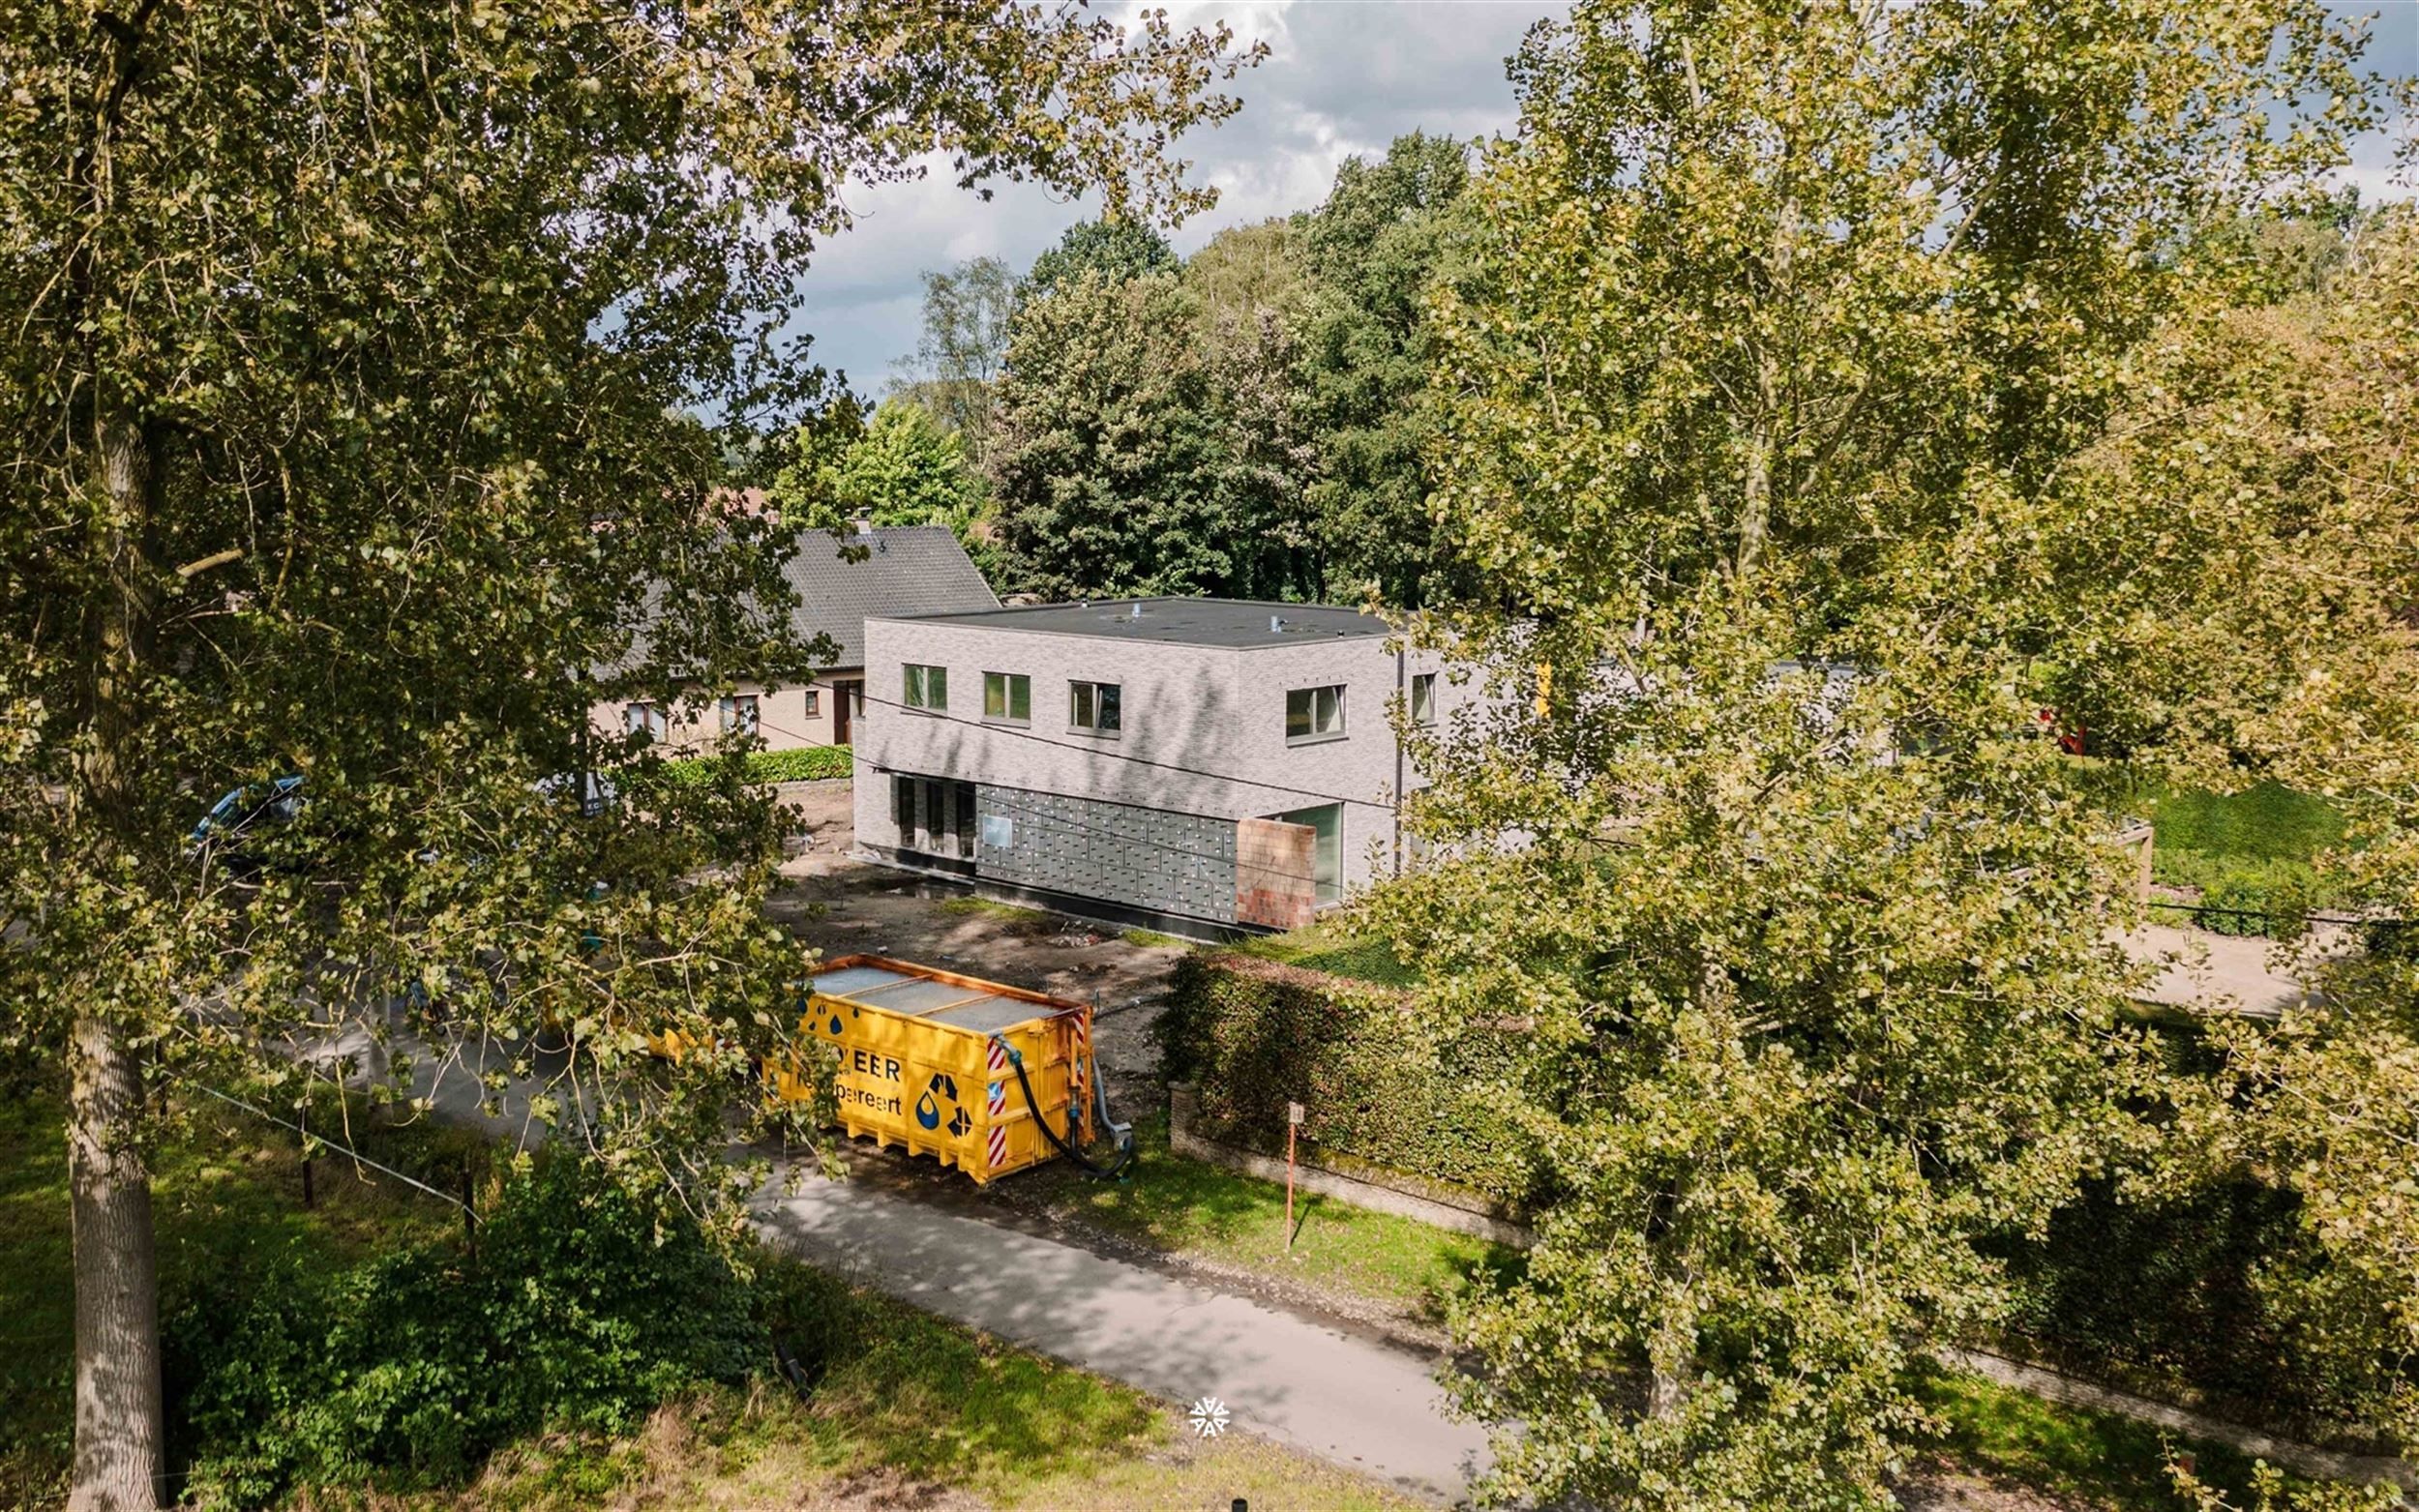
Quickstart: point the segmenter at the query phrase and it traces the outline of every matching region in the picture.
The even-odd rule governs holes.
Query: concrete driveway
[[[984,903],[964,886],[895,871],[855,859],[849,781],[783,785],[780,798],[796,810],[809,848],[783,866],[783,886],[768,903],[768,914],[827,959],[859,952],[890,956],[1096,1005],[1095,1051],[1114,1102],[1150,1095],[1158,1053],[1147,1031],[1158,1013],[1173,970],[1187,946],[1060,915]]]

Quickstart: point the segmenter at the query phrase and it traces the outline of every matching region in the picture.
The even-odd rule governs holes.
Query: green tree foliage
[[[2082,507],[2062,484],[2123,397],[2127,366],[2166,317],[2222,300],[2237,270],[2194,234],[2309,183],[2376,111],[2351,32],[2315,6],[2109,1],[2059,7],[1590,4],[1534,34],[1515,64],[1524,126],[1473,185],[1466,256],[1432,310],[1439,501],[1487,608],[1423,628],[1478,666],[1499,696],[1420,747],[1433,785],[1411,814],[1437,860],[1374,906],[1446,1024],[1509,1013],[1533,1024],[1531,1056],[1494,1090],[1524,1121],[1561,1191],[1523,1279],[1483,1293],[1459,1321],[1487,1365],[1463,1390],[1481,1416],[1522,1425],[1500,1440],[1493,1497],[1666,1507],[1889,1506],[1886,1474],[1926,1423],[1906,1375],[1920,1349],[1993,1314],[2002,1286],[1984,1240],[2037,1229],[2093,1167],[2142,1138],[2131,1114],[2161,1064],[2119,1012],[2133,975],[2105,934],[2129,908],[2098,815],[2050,743],[2030,736],[2029,658],[2079,655],[2052,609],[2044,542]],[[2315,99],[2288,133],[2265,115]]]
[[[921,337],[917,352],[900,365],[911,377],[893,396],[921,404],[959,437],[972,465],[979,471],[988,459],[993,420],[993,390],[1005,356],[1013,312],[1020,299],[1023,281],[999,257],[980,257],[944,271],[925,273]]]
[[[1413,608],[1446,596],[1455,582],[1428,509],[1429,483],[1422,453],[1434,427],[1425,401],[1429,348],[1422,292],[1448,265],[1453,211],[1468,182],[1468,148],[1450,138],[1415,133],[1395,140],[1383,162],[1346,161],[1328,202],[1300,220],[1300,237],[1317,292],[1299,323],[1299,402],[1316,464],[1305,492],[1318,533],[1323,567],[1321,592],[1353,599],[1371,589],[1387,604]]]
[[[1224,230],[1181,265],[1186,309],[1131,301],[1127,316],[1182,323],[1122,330],[1118,346],[1170,366],[1164,387],[1139,407],[1102,365],[1071,361],[1027,330],[1063,331],[1044,308],[1077,294],[1069,270],[1089,267],[1110,287],[1176,266],[1162,244],[1120,223],[1085,222],[1036,263],[1000,393],[1011,448],[1032,447],[1044,413],[1064,421],[1119,404],[1122,434],[1144,453],[1183,455],[1183,486],[1172,489],[1156,467],[1114,468],[1104,455],[1064,447],[994,459],[1003,517],[1003,570],[1011,585],[1047,594],[1186,590],[1291,600],[1368,597],[1415,608],[1454,582],[1427,509],[1425,377],[1420,291],[1445,258],[1449,208],[1468,180],[1464,149],[1445,138],[1404,137],[1382,164],[1347,162],[1329,204],[1306,216]],[[1057,519],[1031,507],[1031,489],[1120,501],[1134,516],[1118,554],[1092,562],[1088,546],[1047,537]],[[1034,465],[1046,456],[1046,468],[1102,469],[1052,476]],[[1115,370],[1144,375],[1145,365],[1120,359]]]
[[[2419,394],[2419,225],[2404,211],[2371,227],[2355,242],[2333,302],[2306,323],[2268,312],[2252,323],[2262,346],[2281,341],[2297,361],[2249,363],[2202,446],[2213,476],[2176,528],[2205,529],[2215,495],[2238,500],[2250,525],[2227,538],[2223,583],[2171,600],[2244,649],[2194,645],[2194,655],[2159,664],[2178,720],[2192,733],[2290,785],[2333,797],[2349,817],[2348,845],[2319,856],[2319,872],[2349,912],[2389,920],[2361,933],[2364,948],[2342,953],[2322,930],[2308,939],[2324,995],[2286,1012],[2275,1025],[2227,1022],[2210,1029],[2222,1069],[2214,1083],[2184,1103],[2172,1154],[2202,1180],[2250,1175],[2293,1194],[2302,1226],[2330,1260],[2285,1295],[2328,1346],[2324,1374],[2353,1392],[2359,1413],[2409,1448],[2419,1435],[2419,1206],[2411,1183],[2413,1142],[2419,1134],[2419,776],[2412,731],[2419,728],[2419,651],[2409,632],[2410,606],[2419,603],[2419,467],[2414,467],[2413,394]]]
[[[1111,284],[1153,273],[1173,273],[1180,262],[1165,239],[1150,225],[1121,217],[1081,222],[1069,227],[1058,246],[1040,253],[1027,275],[1022,291],[1028,298],[1048,295],[1090,272]]]
[[[1176,275],[1154,272],[1114,282],[1089,270],[1028,304],[1020,314],[1000,400],[1000,433],[993,463],[994,498],[1006,589],[1055,598],[1222,591],[1236,580],[1234,547],[1247,545],[1217,488],[1224,459],[1210,405],[1210,379],[1192,333],[1197,305]]]
[[[1235,64],[1224,39],[1054,12],[584,4],[329,6],[295,0],[100,8],[80,0],[33,0],[0,15],[0,292],[13,333],[0,354],[0,993],[8,1035],[71,1060],[78,1314],[78,1504],[147,1505],[158,1488],[161,1421],[145,1149],[152,1080],[387,1037],[396,1006],[432,1062],[492,1088],[541,1031],[573,1042],[538,1105],[628,1178],[714,1182],[719,1164],[695,1160],[755,1104],[730,1073],[783,1042],[796,950],[758,907],[773,861],[769,802],[742,781],[654,784],[645,753],[586,732],[590,702],[793,668],[776,564],[789,546],[769,520],[721,509],[724,445],[690,413],[747,415],[814,390],[800,352],[760,342],[791,313],[808,249],[846,222],[843,184],[902,178],[939,150],[967,184],[1014,170],[1145,215],[1200,206],[1169,135],[1233,106],[1206,89]],[[218,792],[298,773],[306,802],[286,819],[189,846],[187,834]],[[680,1026],[697,1054],[637,1078],[642,1030]],[[603,768],[632,801],[583,815],[577,771]]]
[[[836,448],[818,446],[811,428],[801,430],[798,460],[777,478],[769,495],[791,520],[825,526],[860,518],[879,525],[945,524],[964,536],[972,524],[982,499],[981,482],[970,465],[959,433],[943,427],[931,411],[912,400],[893,399],[882,403],[854,436]]]

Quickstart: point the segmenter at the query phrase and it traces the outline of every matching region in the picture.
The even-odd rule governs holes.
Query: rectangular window
[[[1437,723],[1435,696],[1438,673],[1416,673],[1410,680],[1410,717],[1413,726],[1431,727]]]
[[[1271,815],[1279,821],[1309,826],[1315,831],[1313,850],[1313,881],[1314,901],[1321,904],[1340,902],[1341,823],[1342,808],[1341,804],[1329,804]]]
[[[983,715],[986,720],[1024,723],[1030,722],[1030,676],[987,671],[984,675],[984,697]]]
[[[908,708],[941,712],[947,708],[947,691],[946,668],[941,667],[907,663],[904,667],[903,701]]]
[[[899,846],[911,849],[915,842],[917,782],[913,777],[903,774],[893,774],[893,815]]]
[[[1113,736],[1121,730],[1121,685],[1071,680],[1069,724],[1072,730]]]
[[[720,727],[725,732],[737,731],[752,735],[759,731],[759,697],[753,695],[743,695],[721,698],[719,706]]]
[[[820,691],[812,688],[803,691],[803,713],[810,718],[821,717],[821,701]]]
[[[1289,741],[1303,742],[1342,737],[1346,733],[1345,721],[1344,687],[1339,684],[1320,687],[1291,690],[1287,696],[1286,734]]]
[[[662,705],[650,702],[632,702],[625,707],[625,731],[629,734],[642,734],[651,741],[663,739],[669,731],[666,712]]]

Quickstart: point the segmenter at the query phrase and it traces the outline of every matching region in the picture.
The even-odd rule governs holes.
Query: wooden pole
[[[1296,1230],[1295,1219],[1295,1186],[1297,1143],[1297,1134],[1304,1116],[1304,1108],[1299,1102],[1288,1102],[1288,1139],[1286,1230],[1285,1247],[1289,1254],[1293,1247]]]

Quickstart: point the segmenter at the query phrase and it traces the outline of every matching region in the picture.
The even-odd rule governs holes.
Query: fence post
[[[300,1103],[298,1120],[300,1139],[302,1201],[307,1211],[315,1205],[313,1163],[308,1127],[309,1108],[308,1088]]]

